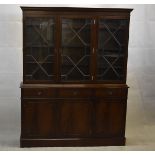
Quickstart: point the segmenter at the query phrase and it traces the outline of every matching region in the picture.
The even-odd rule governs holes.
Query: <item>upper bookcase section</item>
[[[41,7],[21,7],[23,11],[23,81],[26,83],[126,83],[127,64],[128,52],[129,24],[131,9],[107,8],[87,8]]]

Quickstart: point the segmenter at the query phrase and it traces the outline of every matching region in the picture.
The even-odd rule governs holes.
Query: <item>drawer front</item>
[[[55,90],[46,88],[24,88],[26,89],[22,89],[22,97],[24,98],[28,97],[29,98],[37,97],[38,98],[49,98],[47,97],[51,98],[49,97],[54,97],[56,92]]]
[[[96,89],[95,91],[95,95],[96,97],[107,98],[115,97],[118,98],[116,97],[121,98],[126,98],[127,96],[127,94],[128,88],[103,88],[99,89]]]
[[[58,90],[58,94],[59,98],[90,98],[92,94],[92,90],[90,89],[81,89],[73,88],[75,89],[71,88],[66,88],[68,89],[64,89]]]
[[[89,98],[94,97],[109,98],[113,98],[111,97],[118,98],[127,98],[127,96],[128,88],[97,88],[93,89],[87,88],[56,88],[22,88],[22,98],[36,98],[34,97],[41,98]]]

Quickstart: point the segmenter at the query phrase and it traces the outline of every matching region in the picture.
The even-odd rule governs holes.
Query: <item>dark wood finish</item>
[[[24,97],[24,98],[28,98],[35,97],[42,98],[55,97],[56,92],[55,91],[55,90],[47,88],[41,89],[43,88],[33,88],[31,89],[22,89],[22,93]]]
[[[125,88],[106,88],[102,89],[104,88],[98,88],[100,89],[96,89],[95,92],[95,96],[98,97],[111,98],[111,97],[113,98],[117,97],[115,98],[126,98],[127,96],[127,89]]]
[[[100,137],[122,137],[124,132],[124,126],[122,122],[124,122],[124,115],[125,111],[126,101],[116,99],[114,100],[109,100],[99,99],[96,101],[95,108],[94,112],[95,110],[94,131],[94,135]]]
[[[22,111],[22,131],[22,136],[25,137],[25,136],[31,138],[48,138],[48,136],[52,137],[55,136],[57,130],[56,129],[55,114],[56,116],[55,106],[55,102],[53,101],[47,101],[37,100],[39,101],[33,100],[23,100]]]
[[[50,11],[54,12],[52,11],[59,12],[65,11],[70,12],[80,12],[82,11],[87,12],[91,11],[89,12],[111,12],[109,13],[114,12],[118,12],[129,13],[134,9],[120,8],[88,8],[72,7],[31,7],[21,6],[21,9],[24,11]]]
[[[59,123],[59,134],[63,137],[69,138],[70,137],[85,137],[89,136],[91,128],[91,122],[90,118],[91,114],[90,108],[90,101],[88,100],[80,100],[74,99],[76,100],[65,99],[67,100],[63,99],[65,100],[60,100],[59,103],[60,110],[59,113],[59,120],[58,125]]]
[[[133,9],[88,8],[32,7],[20,7],[23,11],[23,83],[21,83],[21,130],[20,147],[77,146],[90,146],[125,145],[125,132],[126,112],[128,92],[128,87],[126,83],[128,47],[130,13]],[[99,62],[98,57],[100,47],[103,48],[100,56],[104,56],[101,62],[101,66],[97,66]],[[29,52],[27,49],[27,40],[28,35],[32,35],[28,41],[31,42]],[[100,67],[102,77],[98,79],[98,67]],[[106,39],[110,40],[109,45],[101,47],[105,43]],[[62,46],[62,35],[66,35],[64,39],[65,47]],[[64,67],[65,75],[62,81],[62,67]],[[119,44],[121,55],[118,54],[117,44]],[[63,60],[61,55],[64,51],[66,59]],[[34,19],[34,21],[28,23],[28,19]],[[50,57],[50,52],[53,52],[54,57]],[[50,24],[54,24],[54,29],[52,30]],[[124,34],[116,34],[119,30]],[[51,44],[52,36],[54,46]],[[31,59],[25,55],[30,54]],[[117,57],[119,62],[114,62]],[[61,22],[65,22],[64,26]],[[34,23],[36,26],[34,31],[34,28]],[[30,26],[25,25],[30,23]],[[102,35],[99,39],[100,33]],[[51,76],[51,70],[53,75]]]
[[[81,146],[121,146],[125,145],[125,141],[126,141],[125,137],[114,137],[110,138],[72,138],[56,139],[36,139],[22,138],[20,141],[20,147],[50,147],[48,146],[54,147],[58,147],[56,146],[62,147],[66,147],[70,146],[74,147]]]

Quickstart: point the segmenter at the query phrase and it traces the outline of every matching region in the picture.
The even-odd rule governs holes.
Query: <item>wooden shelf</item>
[[[105,26],[99,25],[99,30],[107,30],[107,28]],[[113,27],[109,26],[108,28],[111,30],[118,30],[118,27]],[[119,29],[120,31],[125,30],[126,30],[126,29],[125,25],[124,27],[120,27]]]
[[[119,54],[121,55],[117,54],[103,54],[103,56],[108,57],[124,57],[124,54]],[[98,56],[99,56],[99,55],[98,54]]]
[[[40,64],[46,64],[51,63],[49,64],[54,64],[54,62],[43,62],[37,61],[37,63],[35,62],[27,62],[25,63],[35,64],[39,63]]]
[[[54,45],[25,45],[26,48],[54,48]]]

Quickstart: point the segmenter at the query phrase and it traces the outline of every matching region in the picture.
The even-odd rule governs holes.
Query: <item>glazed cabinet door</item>
[[[96,79],[101,82],[101,81],[105,82],[106,81],[114,81],[118,82],[125,81],[126,75],[126,64],[127,58],[128,38],[128,31],[129,21],[125,19],[109,19],[99,18],[98,23],[98,28],[97,33],[98,39],[97,60]]]
[[[62,137],[83,137],[87,137],[90,135],[91,131],[91,102],[88,100],[70,99],[64,99],[60,101],[59,102],[58,120],[59,126],[59,132]]]
[[[30,83],[34,82],[35,83],[42,82],[53,81],[55,76],[54,70],[55,58],[55,32],[56,22],[54,17],[26,17],[28,18],[24,18],[24,22],[23,28],[24,32],[23,36],[24,40],[23,43],[24,51],[23,56],[24,54],[24,82]]]
[[[60,65],[61,63],[60,70],[60,80],[63,82],[79,82],[90,81],[91,79],[91,62],[92,42],[92,26],[93,22],[92,18],[84,17],[77,17],[75,16],[74,18],[70,17],[66,16],[68,17],[61,17],[61,33],[60,54],[60,58],[61,60]]]
[[[56,134],[56,117],[55,119],[56,114],[55,103],[52,101],[48,101],[44,100],[40,101],[32,100],[24,100],[22,103],[22,119],[21,117],[22,123],[22,135],[23,137],[38,138],[45,138],[54,137]]]
[[[93,131],[94,136],[105,137],[115,137],[124,136],[125,128],[126,107],[126,101],[117,100],[113,100],[113,102],[110,98],[110,101],[103,99],[98,99],[94,105],[94,126]]]

